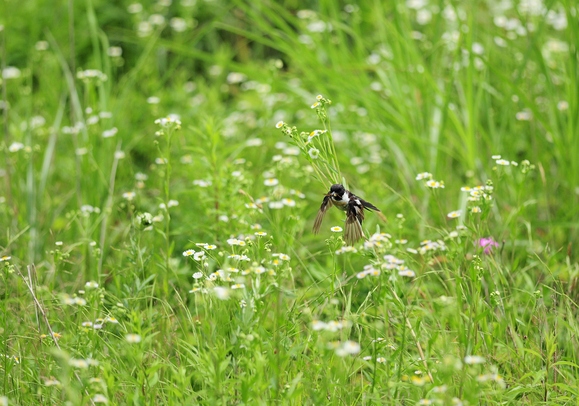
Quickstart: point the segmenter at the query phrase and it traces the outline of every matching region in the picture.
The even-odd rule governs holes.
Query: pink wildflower
[[[494,247],[498,247],[500,245],[491,237],[486,237],[488,238],[483,238],[479,239],[479,246],[484,248],[484,254],[491,254]]]

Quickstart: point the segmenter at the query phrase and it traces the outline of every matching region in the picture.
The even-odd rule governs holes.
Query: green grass
[[[0,53],[3,75],[0,210],[0,404],[295,404],[575,405],[579,396],[578,281],[579,206],[578,9],[572,1],[545,2],[539,10],[530,3],[460,2],[374,1],[355,6],[333,1],[312,2],[305,11],[297,1],[179,1],[141,4],[89,0],[63,3],[39,0],[19,3],[4,1],[0,9]],[[310,231],[322,198],[333,182],[340,182],[381,209],[388,221],[368,212],[364,226],[368,239],[348,249],[332,226],[344,226],[344,213],[330,209],[319,234]],[[481,186],[485,197],[470,202],[467,187]],[[495,243],[485,251],[480,242],[488,237]],[[322,105],[312,108],[318,94],[323,96]],[[171,116],[168,125],[154,121]]]

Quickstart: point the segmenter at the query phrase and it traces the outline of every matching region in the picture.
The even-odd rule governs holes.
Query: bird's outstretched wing
[[[332,205],[330,196],[326,195],[324,198],[316,217],[315,222],[314,220],[313,231],[314,233],[318,233],[320,229],[324,216],[327,211]]]
[[[387,220],[383,213],[375,206],[373,204],[362,199],[359,199],[364,208],[368,210],[374,210],[378,216],[379,216],[382,221],[387,221]]]
[[[381,211],[375,206],[373,204],[362,199],[359,199],[361,204],[367,209],[370,210],[379,211],[377,212]]]
[[[364,237],[364,235],[362,227],[362,223],[364,219],[364,212],[362,207],[357,205],[349,205],[345,225],[344,236],[345,244],[352,245]]]

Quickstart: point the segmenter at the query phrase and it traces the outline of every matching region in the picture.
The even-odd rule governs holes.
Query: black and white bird
[[[325,213],[331,206],[335,206],[346,213],[346,218],[344,232],[344,239],[347,245],[351,245],[364,237],[362,226],[364,218],[364,209],[376,211],[379,216],[383,219],[385,218],[377,207],[357,196],[348,190],[342,184],[335,184],[330,187],[330,191],[325,196],[316,217],[313,228],[313,233],[318,233],[320,229]]]

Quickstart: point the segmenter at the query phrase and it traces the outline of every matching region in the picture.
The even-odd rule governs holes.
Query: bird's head
[[[343,185],[339,184],[335,184],[333,185],[332,185],[328,194],[326,195],[339,200],[340,199],[341,199],[346,190]]]

